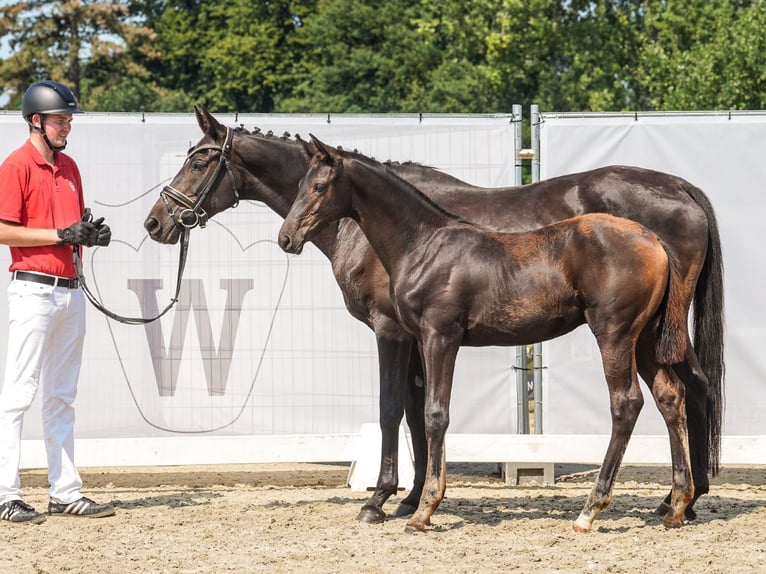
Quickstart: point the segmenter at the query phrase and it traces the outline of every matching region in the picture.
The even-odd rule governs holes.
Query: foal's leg
[[[636,373],[633,344],[627,337],[613,336],[614,342],[608,341],[606,335],[598,337],[607,384],[609,389],[612,424],[611,436],[605,457],[596,480],[583,509],[573,525],[573,529],[577,532],[585,533],[591,531],[593,522],[600,512],[610,504],[614,483],[630,437],[643,404],[643,398]]]
[[[417,509],[408,522],[405,530],[408,532],[423,531],[430,525],[430,519],[442,500],[446,489],[446,454],[444,441],[449,421],[449,405],[456,358],[463,332],[447,338],[437,335],[424,339],[422,353],[426,374],[425,428],[428,447],[428,459],[422,495]]]
[[[694,494],[694,484],[692,479],[684,397],[686,390],[683,384],[675,375],[670,367],[656,364],[647,357],[643,356],[638,358],[641,376],[648,382],[657,406],[665,421],[669,433],[672,468],[672,487],[668,507],[663,522],[666,527],[678,527],[683,525],[684,513]]]
[[[379,523],[385,521],[385,513],[382,508],[387,499],[398,491],[398,450],[399,428],[404,411],[406,384],[411,351],[414,339],[401,337],[392,338],[376,334],[379,360],[380,389],[379,406],[379,418],[382,438],[380,468],[375,492],[363,506],[357,517],[360,522],[369,523]]]

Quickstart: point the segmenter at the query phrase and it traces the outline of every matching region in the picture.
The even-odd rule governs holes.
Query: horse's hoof
[[[385,522],[386,514],[382,510],[373,506],[363,506],[357,517],[357,521],[368,524],[377,524]]]
[[[394,516],[399,517],[403,517],[412,515],[415,511],[417,507],[413,505],[407,504],[403,502],[398,505],[398,506],[395,512]]]
[[[666,503],[662,502],[655,511],[655,515],[662,517],[666,516],[670,510],[670,506]],[[686,520],[694,520],[697,518],[697,514],[695,510],[688,506],[685,510],[684,515]]]
[[[573,523],[572,527],[574,531],[580,534],[587,534],[591,532],[591,528],[587,526],[587,528],[577,524],[578,523]]]

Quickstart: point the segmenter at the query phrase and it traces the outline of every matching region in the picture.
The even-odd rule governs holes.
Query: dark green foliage
[[[766,101],[766,3],[735,0],[556,0],[293,0],[189,0],[57,1],[29,0],[0,7],[0,38],[5,46],[0,63],[0,79],[6,107],[17,108],[26,85],[46,77],[72,85],[86,110],[190,112],[192,104],[203,103],[216,112],[428,112],[473,113],[508,112],[512,103],[535,104],[548,111],[595,111],[713,109],[762,109]]]

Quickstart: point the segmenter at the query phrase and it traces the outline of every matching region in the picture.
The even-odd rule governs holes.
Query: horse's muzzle
[[[302,252],[304,241],[297,241],[292,238],[291,235],[283,232],[279,234],[278,242],[280,246],[285,252],[298,255]]]
[[[144,227],[152,240],[162,244],[173,244],[177,243],[180,237],[180,231],[175,223],[171,225],[166,225],[154,216],[150,215],[146,219],[144,223]]]

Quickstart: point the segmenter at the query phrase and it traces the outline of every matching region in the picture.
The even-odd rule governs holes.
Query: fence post
[[[536,343],[533,348],[533,387],[534,409],[534,430],[535,434],[543,434],[543,424],[542,407],[543,403],[542,384],[542,343]],[[538,105],[532,103],[530,116],[531,132],[531,147],[533,154],[531,161],[531,181],[534,183],[540,181],[540,127],[541,123]]]
[[[516,347],[516,361],[515,365],[517,398],[517,433],[522,434],[529,434],[529,422],[527,380],[527,350],[526,346],[521,345]],[[522,106],[515,103],[512,107],[512,116],[514,139],[514,185],[518,186],[523,183],[523,161],[521,156],[522,142],[522,121],[523,117]]]

